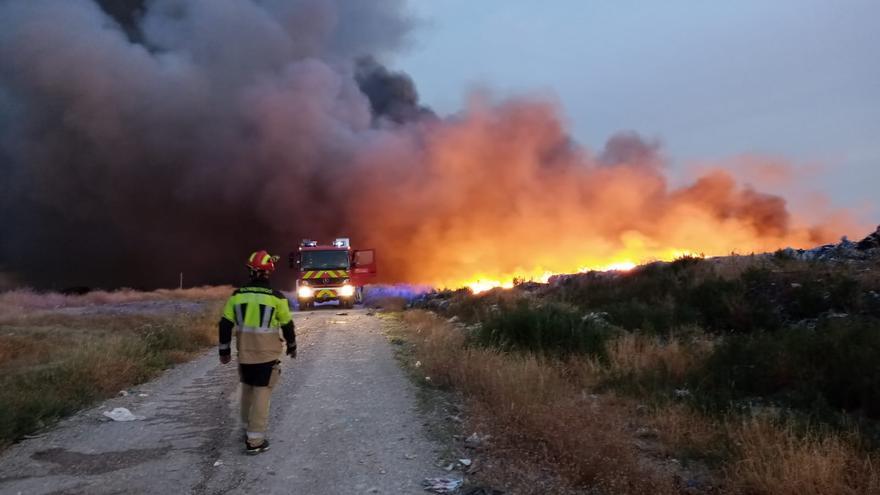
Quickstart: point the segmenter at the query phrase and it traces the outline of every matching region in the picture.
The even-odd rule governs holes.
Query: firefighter
[[[274,270],[278,257],[269,255],[264,249],[251,254],[246,264],[250,274],[250,283],[236,290],[227,302],[219,323],[219,353],[221,365],[231,361],[231,342],[233,327],[235,330],[241,386],[241,417],[245,432],[245,448],[247,454],[257,454],[270,448],[266,437],[269,415],[270,396],[280,377],[280,359],[283,348],[282,341],[286,347],[286,354],[292,358],[296,357],[296,346],[294,326],[287,298],[280,292],[272,289],[269,284],[269,277]]]

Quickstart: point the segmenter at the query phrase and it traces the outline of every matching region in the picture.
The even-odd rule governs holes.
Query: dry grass
[[[880,475],[876,458],[861,447],[857,435],[795,429],[793,423],[767,417],[739,418],[709,418],[681,404],[658,407],[649,420],[652,428],[658,432],[660,441],[666,446],[670,455],[688,458],[702,458],[718,466],[718,476],[725,488],[725,493],[757,495],[847,495],[880,493]]]
[[[724,420],[709,418],[695,411],[691,408],[683,404],[666,404],[653,409],[648,416],[647,422],[656,433],[667,454],[678,458],[695,459],[715,464],[731,457],[731,442]]]
[[[756,418],[740,424],[730,425],[731,437],[738,451],[738,460],[727,467],[728,483],[733,492],[752,494],[797,495],[867,494],[880,493],[880,473],[876,465],[876,459],[872,459],[857,447],[857,440],[836,435],[815,433],[797,434],[790,425],[778,425],[769,420]]]
[[[860,447],[857,436],[805,431],[773,418],[709,417],[682,403],[662,402],[646,409],[613,394],[591,395],[590,390],[610,377],[656,375],[660,369],[665,384],[687,377],[710,353],[714,344],[703,337],[661,340],[627,333],[610,343],[607,363],[584,357],[563,361],[466,346],[466,332],[429,313],[411,310],[401,316],[421,365],[420,371],[431,384],[460,391],[471,401],[472,425],[493,436],[489,454],[497,460],[481,475],[517,493],[565,493],[590,488],[602,493],[676,493],[681,489],[672,476],[709,472],[717,493],[768,495],[880,493],[880,479],[875,458]],[[634,430],[642,425],[657,434],[648,452],[637,450]],[[683,473],[664,469],[663,457],[687,460],[690,466]],[[557,484],[547,489],[547,479]]]
[[[159,289],[154,291],[146,292],[129,289],[121,289],[114,291],[95,291],[80,295],[67,295],[53,292],[43,293],[27,289],[18,289],[0,293],[0,316],[10,315],[32,310],[45,310],[72,307],[109,304],[118,304],[141,301],[181,300],[188,301],[220,300],[229,296],[234,289],[229,286],[207,286],[183,289]]]
[[[608,344],[608,365],[606,371],[614,376],[635,376],[653,373],[662,374],[664,378],[673,383],[683,382],[688,374],[698,367],[710,354],[715,343],[707,338],[697,338],[684,342],[678,338],[664,339],[656,336],[627,333]]]
[[[165,294],[129,292],[107,296],[44,296],[19,291],[3,294],[5,304],[17,310],[0,316],[0,446],[20,436],[40,428],[97,400],[115,395],[118,391],[151,378],[171,364],[187,360],[197,352],[216,341],[216,320],[220,302],[192,305],[179,312],[173,305],[161,312],[141,313],[91,314],[61,309],[57,311],[45,309],[60,301],[62,308],[84,304],[84,297],[93,303],[107,297],[118,303],[172,296]],[[208,291],[189,291],[184,297],[194,300],[211,297],[215,289]]]
[[[584,392],[563,363],[524,355],[504,354],[490,349],[465,347],[463,334],[435,316],[424,312],[409,311],[403,317],[426,375],[432,383],[461,391],[472,401],[477,423],[483,425],[493,437],[491,447],[495,454],[509,457],[513,462],[527,460],[538,473],[544,468],[559,474],[573,487],[593,487],[606,494],[673,493],[677,492],[673,478],[658,471],[640,461],[625,414],[620,413],[633,405],[607,395],[598,400]],[[548,493],[543,487],[518,486],[515,493]]]

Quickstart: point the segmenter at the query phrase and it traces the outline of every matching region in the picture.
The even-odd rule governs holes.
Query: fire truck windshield
[[[301,269],[305,270],[328,269],[349,269],[349,252],[346,250],[330,250],[326,251],[301,251]]]

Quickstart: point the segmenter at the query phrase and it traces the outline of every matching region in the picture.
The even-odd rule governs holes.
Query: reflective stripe
[[[261,328],[268,328],[275,309],[274,307],[266,306],[261,306],[261,308],[265,308],[263,316],[261,323]]]
[[[279,330],[279,328],[263,327],[257,327],[241,326],[240,331],[244,333],[270,333],[275,332],[276,334]]]
[[[243,323],[242,306],[243,305],[237,304],[234,306],[236,321],[237,325],[242,326]]]
[[[219,347],[220,350],[226,350],[231,349],[231,348],[230,344],[220,344]]]

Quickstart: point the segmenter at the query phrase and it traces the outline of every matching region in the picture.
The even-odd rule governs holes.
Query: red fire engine
[[[315,303],[338,301],[340,307],[351,308],[355,302],[363,302],[363,286],[372,282],[376,275],[376,258],[374,249],[352,250],[349,238],[337,238],[329,245],[318,245],[317,241],[306,239],[302,241],[297,251],[291,252],[289,262],[291,267],[297,271],[296,282],[296,291],[300,310],[307,310],[313,308]]]

